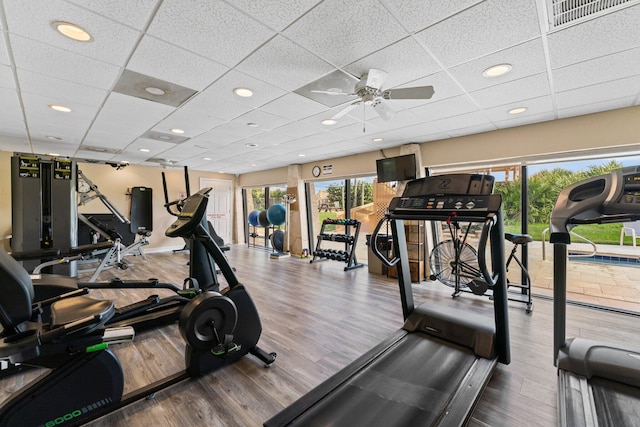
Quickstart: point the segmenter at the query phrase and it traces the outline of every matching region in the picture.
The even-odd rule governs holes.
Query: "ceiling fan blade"
[[[415,87],[387,90],[382,93],[382,97],[385,99],[429,99],[433,96],[434,92],[433,86],[422,86],[418,87]]]
[[[339,112],[333,116],[332,115],[331,119],[336,120],[342,117],[348,113],[363,102],[357,101],[349,105]]]
[[[332,91],[313,90],[309,91],[313,93],[318,93],[330,95],[334,96],[337,95],[342,95],[353,96],[357,94],[352,93],[348,93]]]
[[[392,119],[395,115],[395,111],[386,103],[379,99],[371,105],[376,112],[383,120],[387,121]]]
[[[388,73],[384,71],[377,69],[370,69],[367,75],[366,86],[377,89],[381,89],[382,86],[388,75]]]

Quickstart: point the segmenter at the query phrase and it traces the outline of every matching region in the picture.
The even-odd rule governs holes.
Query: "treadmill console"
[[[633,166],[615,170],[605,175],[589,178],[564,188],[559,194],[551,216],[550,226],[552,243],[570,243],[569,232],[577,224],[608,223],[631,221],[640,219],[640,166]]]

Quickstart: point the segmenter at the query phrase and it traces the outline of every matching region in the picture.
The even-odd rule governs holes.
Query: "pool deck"
[[[570,259],[567,265],[567,281],[568,299],[640,312],[640,263],[636,266],[623,263],[609,263],[605,262],[597,263]],[[541,242],[531,242],[529,246],[529,271],[532,282],[533,293],[551,296],[553,291],[553,245],[546,243],[544,260]],[[640,247],[612,245],[597,245],[597,255],[627,258],[640,259]],[[571,252],[589,253],[593,250],[590,245],[582,243],[573,243],[567,248]],[[520,277],[520,270],[510,268],[509,276],[515,279]]]

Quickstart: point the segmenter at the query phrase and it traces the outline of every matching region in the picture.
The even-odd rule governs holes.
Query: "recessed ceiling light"
[[[157,137],[159,138],[157,139],[164,140],[171,140],[171,137],[167,135],[161,135]]]
[[[166,91],[162,89],[157,87],[151,86],[147,87],[145,87],[145,91],[150,94],[152,95],[159,96],[165,95]]]
[[[203,157],[203,160],[209,161],[213,159],[209,157]]]
[[[181,129],[177,128],[174,128],[170,129],[170,131],[176,134],[184,134],[185,131]]]
[[[254,143],[246,143],[246,146],[249,147],[257,147],[258,145]]]
[[[55,29],[61,34],[73,40],[83,42],[89,42],[93,40],[93,38],[87,31],[80,27],[74,24],[66,22],[60,21],[54,21],[52,24]]]
[[[487,78],[501,76],[505,74],[506,74],[512,70],[512,66],[509,64],[503,63],[505,64],[498,64],[490,67],[484,70],[482,74],[485,77],[489,77]]]
[[[307,155],[305,154],[301,154],[303,153],[299,154],[298,153],[298,157],[304,157]]]
[[[372,138],[372,142],[380,142],[384,141],[384,139],[379,137],[375,138]]]
[[[63,112],[68,112],[66,113],[73,111],[69,108],[61,105],[55,105],[51,104],[53,105],[49,105],[49,109],[50,108],[56,111]]]
[[[253,94],[252,90],[242,87],[237,87],[239,88],[235,88],[233,91],[237,96],[244,97],[251,97]]]
[[[322,124],[326,126],[336,125],[337,121],[333,119],[324,119],[326,120],[322,120],[321,123]]]
[[[58,153],[48,153],[49,156],[53,156],[56,157],[61,155]]]
[[[253,163],[249,166],[254,167],[258,165],[254,163]]]
[[[519,108],[515,108],[508,111],[508,113],[513,115],[520,114],[526,111],[528,109],[525,107],[517,107]]]
[[[258,127],[257,123],[249,122],[251,123],[247,123],[247,126],[250,127]]]
[[[139,151],[142,152],[150,152],[150,149],[142,148],[140,148]]]
[[[222,174],[226,173],[223,171],[218,171],[218,173]]]
[[[62,141],[63,139],[61,137],[51,136],[46,136],[46,138],[51,140]]]

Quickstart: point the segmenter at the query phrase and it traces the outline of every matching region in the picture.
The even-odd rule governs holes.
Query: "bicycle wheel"
[[[456,276],[459,277],[459,287],[464,288],[472,281],[481,275],[479,267],[477,251],[473,247],[466,243],[464,243],[460,251],[458,260],[456,260],[455,247],[454,241],[450,239],[441,242],[435,246],[430,255],[430,265],[434,278],[446,285],[454,288],[456,284]]]

